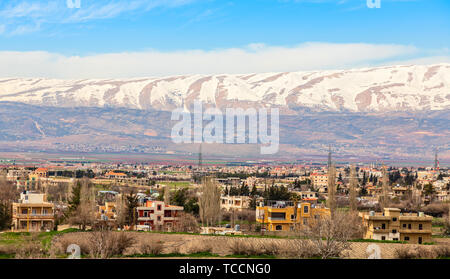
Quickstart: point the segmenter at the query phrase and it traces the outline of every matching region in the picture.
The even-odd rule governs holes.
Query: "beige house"
[[[250,205],[251,198],[247,196],[221,196],[221,200],[220,205],[221,209],[223,209],[227,211],[232,211],[233,209],[237,211],[241,211],[245,209],[248,209]]]
[[[358,214],[362,219],[364,227],[364,239],[385,240],[392,240],[405,241],[414,244],[421,244],[431,242],[432,230],[432,217],[424,214],[422,212],[416,213],[401,213],[399,208],[385,208],[384,212],[376,213],[374,211],[368,212],[362,212]]]
[[[12,203],[12,231],[36,231],[53,230],[54,226],[54,204],[46,202],[46,195],[37,193],[23,192],[25,193],[21,193],[19,203]]]

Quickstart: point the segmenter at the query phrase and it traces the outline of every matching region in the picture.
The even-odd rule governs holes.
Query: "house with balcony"
[[[401,213],[401,210],[397,208],[384,208],[384,211],[377,213],[373,211],[359,213],[359,215],[362,219],[364,230],[364,239],[404,241],[413,244],[421,244],[431,242],[432,230],[432,217],[421,212],[417,213]]]
[[[313,204],[306,202],[295,203],[291,201],[266,201],[259,204],[256,209],[256,221],[261,224],[262,228],[268,231],[293,231],[302,226],[307,225],[315,220],[325,216],[329,216],[330,212],[329,208],[326,208],[320,204]]]
[[[137,225],[138,230],[152,230],[165,228],[170,231],[171,231],[177,221],[179,221],[179,213],[183,211],[184,208],[181,206],[168,205],[161,201],[151,201],[147,200],[143,206],[137,207]]]
[[[249,208],[251,200],[252,199],[248,196],[232,196],[226,195],[228,196],[221,196],[221,200],[220,205],[221,209],[223,209],[227,211],[231,211],[233,210],[237,211],[241,211]]]
[[[54,204],[47,202],[45,194],[38,193],[34,193],[26,191],[20,194],[20,198],[18,202],[12,204],[12,231],[23,231],[27,232],[36,231],[42,231],[53,230],[55,221],[54,212]]]

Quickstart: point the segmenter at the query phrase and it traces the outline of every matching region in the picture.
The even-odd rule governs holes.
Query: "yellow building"
[[[385,240],[394,240],[405,241],[414,244],[420,244],[433,241],[431,238],[432,234],[432,217],[425,215],[421,212],[417,213],[401,213],[399,208],[384,208],[384,212],[376,213],[374,211],[368,212],[362,212],[358,214],[362,219],[365,231],[364,232],[364,239]]]
[[[98,213],[97,215],[98,219],[107,220],[112,220],[116,219],[117,216],[116,211],[116,203],[114,202],[105,202],[105,204],[103,205],[99,205],[98,208]]]
[[[264,206],[262,202],[256,209],[256,221],[262,224],[262,228],[263,228],[269,231],[293,231],[298,226],[306,225],[310,222],[323,216],[330,216],[330,210],[320,205],[316,205],[305,202],[298,203],[296,209],[293,202],[289,201],[268,201]]]

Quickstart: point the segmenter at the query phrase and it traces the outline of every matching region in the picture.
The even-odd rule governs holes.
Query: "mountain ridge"
[[[270,73],[199,75],[122,79],[95,79],[69,80],[26,78],[0,78],[0,102],[16,102],[34,105],[62,107],[101,107],[128,108],[146,110],[169,111],[182,106],[191,107],[194,100],[200,100],[210,106],[224,107],[263,107],[272,106],[279,107],[283,114],[297,114],[298,110],[304,108],[317,111],[385,112],[400,111],[445,110],[450,108],[450,64],[443,63],[430,65],[402,65],[342,70]]]

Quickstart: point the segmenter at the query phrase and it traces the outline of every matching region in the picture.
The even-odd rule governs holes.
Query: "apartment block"
[[[251,198],[247,196],[221,196],[221,200],[220,205],[221,209],[223,209],[227,211],[233,211],[231,210],[241,211],[245,209],[248,209],[250,204]]]
[[[424,214],[422,212],[416,213],[401,213],[401,210],[397,208],[384,208],[384,211],[377,213],[373,211],[369,212],[362,212],[358,214],[362,219],[364,227],[364,239],[385,240],[396,240],[403,241],[414,244],[419,244],[431,242],[432,230],[432,217]]]
[[[181,206],[167,205],[162,201],[146,201],[144,206],[137,207],[137,215],[138,229],[147,230],[153,230],[158,227],[164,227],[170,230],[179,219],[179,213],[185,209]]]
[[[296,207],[292,201],[267,201],[266,204],[262,203],[256,208],[256,221],[260,223],[263,229],[270,231],[294,231],[298,226],[307,225],[314,220],[331,214],[329,209],[317,204],[313,204],[305,202],[298,203]]]

